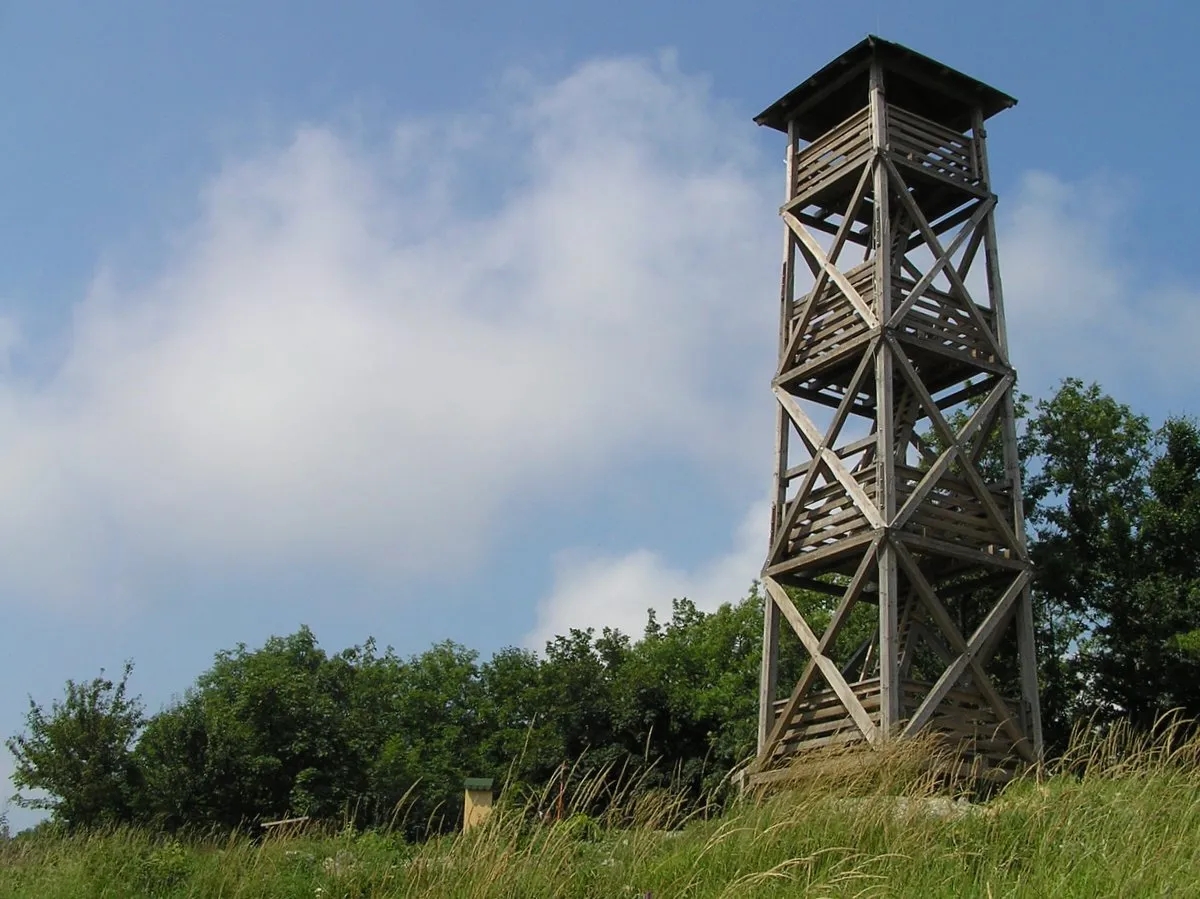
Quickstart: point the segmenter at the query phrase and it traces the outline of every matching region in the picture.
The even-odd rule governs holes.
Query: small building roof
[[[1016,99],[982,82],[908,48],[869,34],[865,39],[839,56],[755,117],[755,123],[786,132],[789,120],[796,119],[799,138],[810,141],[827,131],[866,105],[871,58],[878,58],[884,67],[885,86],[889,102],[961,131],[970,127],[973,108],[980,108],[985,119],[1016,104]]]
[[[466,778],[464,781],[464,788],[469,791],[487,791],[492,789],[494,781],[492,778]]]

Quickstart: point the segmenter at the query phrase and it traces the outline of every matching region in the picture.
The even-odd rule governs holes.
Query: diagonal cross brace
[[[960,450],[956,436],[927,390],[919,375],[894,336],[889,334],[886,338],[892,347],[901,372],[924,406],[934,428],[945,443]],[[1027,553],[1013,531],[969,457],[963,454],[963,474],[992,523],[1008,546],[1023,559],[1027,559]]]
[[[817,450],[783,523],[775,537],[768,556],[769,561],[774,563],[787,543],[788,536],[798,521],[821,470],[827,452],[832,452],[833,445],[840,434],[858,390],[869,371],[877,340],[862,359]]]
[[[815,460],[819,457],[829,471],[843,486],[850,498],[874,528],[883,528],[884,524],[881,513],[838,455],[821,444],[821,437],[816,426],[792,396],[781,388],[777,387],[772,390],[780,404],[795,424],[803,440],[809,445],[809,449]]]
[[[870,328],[877,328],[880,321],[845,276],[829,258],[816,240],[793,214],[783,210],[781,216],[795,235],[806,253],[838,287],[861,317]]]
[[[983,697],[993,709],[998,719],[1020,752],[1030,761],[1034,761],[1032,745],[1029,740],[1012,719],[1007,705],[993,685],[982,665],[974,655],[912,555],[901,540],[892,540],[891,544],[902,567],[908,576],[910,582],[918,593],[942,635],[959,655],[966,658],[976,686]]]
[[[868,547],[855,573],[843,594],[818,645],[821,654],[825,655],[839,633],[849,613],[856,603],[869,577],[875,568],[876,550],[880,542],[877,537]],[[777,718],[767,739],[764,743],[755,764],[760,768],[767,763],[786,731],[800,704],[807,695],[814,681],[818,668],[816,657],[810,657],[782,712]]]
[[[821,267],[799,317],[780,357],[777,375],[781,375],[790,367],[790,360],[795,356],[817,302],[829,278],[829,268]],[[867,164],[854,191],[850,202],[844,214],[843,221],[836,234],[828,255],[828,260],[831,267],[835,266],[855,219],[856,214],[864,199],[873,167]],[[795,230],[790,225],[788,230]]]
[[[910,494],[904,505],[897,513],[891,525],[896,528],[903,527],[932,489],[949,468],[955,459],[961,457],[965,464],[974,464],[974,450],[968,452],[967,444],[975,433],[989,418],[1015,380],[1012,374],[1002,377],[986,399],[957,433],[955,438],[937,458]]]
[[[936,256],[940,257],[946,254],[924,215],[909,192],[908,186],[891,160],[885,157],[882,162],[886,167],[890,178],[894,181],[899,196],[927,244]],[[947,265],[944,270],[972,319],[984,337],[996,359],[1004,365],[1008,365],[1007,355],[1001,347],[995,335],[972,298],[955,266]]]
[[[931,285],[942,269],[950,263],[953,255],[969,236],[973,237],[976,230],[981,232],[979,227],[996,202],[994,196],[980,201],[975,212],[946,248],[940,252],[933,264],[920,278],[906,299],[896,310],[888,321],[888,327],[895,328],[899,326],[904,318]]]
[[[845,679],[836,663],[826,655],[817,637],[782,587],[773,578],[767,577],[763,582],[771,599],[786,618],[803,645],[866,739],[873,744],[879,740],[879,731],[866,710]]]
[[[972,659],[979,658],[983,650],[1009,620],[1015,603],[1031,578],[1030,571],[1021,571],[972,635],[966,646],[966,651],[956,657],[933,686],[909,721],[904,732],[906,736],[915,734],[928,723],[938,706],[952,687],[964,674]]]

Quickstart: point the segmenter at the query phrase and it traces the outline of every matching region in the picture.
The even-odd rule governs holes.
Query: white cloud
[[[1013,353],[1025,390],[1044,395],[1060,379],[1072,375],[1098,381],[1108,389],[1152,390],[1156,396],[1188,397],[1194,392],[1193,349],[1200,336],[1200,295],[1194,290],[1157,284],[1122,261],[1120,217],[1128,199],[1128,188],[1103,180],[1070,184],[1046,173],[1027,173],[1013,199],[1005,202],[1000,239],[1001,266]],[[525,641],[535,647],[572,627],[615,627],[639,636],[648,607],[669,615],[671,597],[689,596],[706,609],[739,597],[762,563],[768,518],[765,503],[750,511],[729,552],[691,571],[672,567],[651,548],[640,548],[620,557],[592,558],[578,551],[560,558],[554,589],[540,607],[536,626]],[[986,291],[980,263],[973,272],[972,290]]]
[[[1003,204],[1000,252],[1011,345],[1024,390],[1041,395],[1066,376],[1079,376],[1121,396],[1139,392],[1160,400],[1193,402],[1196,383],[1194,349],[1200,334],[1200,291],[1139,271],[1129,259],[1122,234],[1122,215],[1129,207],[1133,185],[1102,178],[1071,184],[1047,173],[1027,172],[1014,199]]]
[[[766,554],[769,528],[769,502],[756,502],[747,512],[732,539],[729,550],[691,571],[674,568],[656,552],[643,548],[618,557],[587,557],[580,551],[565,553],[558,560],[555,582],[550,595],[539,606],[536,625],[523,642],[529,647],[540,648],[550,639],[571,629],[614,627],[634,637],[640,637],[647,621],[647,610],[653,608],[662,622],[670,617],[672,598],[689,598],[703,611],[714,611],[721,603],[734,602],[745,596],[752,581],[758,577]]]
[[[402,574],[470,564],[526,496],[554,496],[635,456],[667,451],[740,472],[754,466],[772,344],[775,223],[747,126],[716,107],[701,82],[646,62],[620,60],[588,64],[557,84],[512,81],[503,105],[450,120],[400,123],[393,144],[381,152],[325,128],[304,128],[282,149],[227,165],[204,191],[202,216],[161,270],[133,288],[116,272],[102,273],[74,313],[67,357],[43,383],[0,375],[0,584],[34,600],[135,596],[142,573],[186,564],[268,567],[301,557]]]
[[[557,501],[566,515],[575,486],[612,475],[631,460],[682,455],[743,490],[759,480],[770,435],[768,382],[775,342],[778,160],[758,157],[745,116],[726,110],[668,60],[591,62],[555,84],[511,76],[491,106],[450,118],[398,122],[389,146],[366,146],[328,127],[301,128],[286,146],[227,164],[203,190],[200,216],[159,269],[131,285],[127,271],[103,271],[74,311],[62,363],[40,381],[0,364],[0,587],[7,600],[111,602],[140,593],[146,579],[186,566],[268,571],[298,560],[396,576],[468,568],[530,499]],[[1193,290],[1152,288],[1121,264],[1111,190],[1031,174],[1006,213],[1001,250],[1014,349],[1026,389],[1043,389],[1065,373],[1186,385],[1200,310]],[[659,583],[657,603],[707,582],[709,572],[669,572],[649,549],[620,561],[627,580]],[[21,358],[19,326],[0,320],[0,359]]]

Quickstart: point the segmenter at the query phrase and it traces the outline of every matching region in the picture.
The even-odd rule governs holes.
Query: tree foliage
[[[128,695],[128,682],[133,666],[127,662],[118,681],[101,676],[87,682],[67,681],[64,699],[53,702],[48,712],[30,699],[26,722],[27,731],[6,741],[16,763],[12,780],[16,787],[38,791],[43,795],[13,797],[20,807],[51,810],[55,819],[72,828],[122,823],[131,819],[131,806],[141,785],[137,767],[132,763],[131,748],[144,723],[143,710],[139,700]]]
[[[1157,717],[1176,707],[1200,715],[1200,697],[1195,688],[1200,669],[1190,635],[1200,622],[1200,432],[1192,420],[1173,417],[1155,433],[1148,420],[1102,392],[1099,387],[1068,379],[1054,397],[1040,402],[1025,434],[1024,448],[1033,472],[1027,483],[1037,576],[1043,697],[1054,738],[1061,743],[1074,720],[1128,718],[1138,727],[1150,727]]]

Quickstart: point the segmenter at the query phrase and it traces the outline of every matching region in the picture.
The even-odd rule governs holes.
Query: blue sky
[[[764,551],[772,417],[769,391],[780,236],[781,140],[751,123],[754,114],[870,31],[911,46],[1015,95],[1021,102],[989,127],[1012,342],[1024,389],[1039,395],[1067,374],[1095,380],[1151,416],[1197,409],[1194,347],[1200,332],[1192,197],[1187,191],[1200,72],[1186,43],[1200,19],[1192,4],[1092,2],[969,4],[954,10],[909,2],[688,4],[511,2],[506,4],[256,3],[46,3],[0,9],[3,109],[0,241],[0,643],[7,671],[0,694],[0,732],[19,730],[28,694],[48,703],[65,682],[135,659],[135,686],[152,710],[188,686],[217,650],[310,624],[329,649],[374,637],[406,654],[448,637],[488,652],[507,644],[533,645],[572,624],[637,626],[646,608],[685,593],[708,606],[740,596]]]

